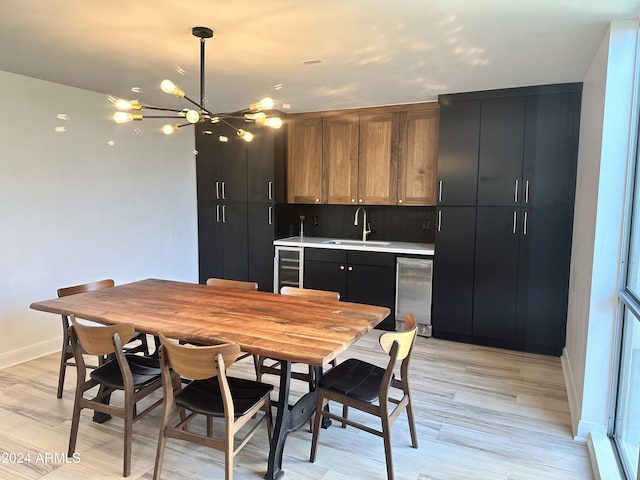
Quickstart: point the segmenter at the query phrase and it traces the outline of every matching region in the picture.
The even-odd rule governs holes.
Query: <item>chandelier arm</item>
[[[162,107],[158,107],[143,105],[142,108],[145,109],[174,112],[178,113],[182,112],[182,110],[166,108]]]
[[[175,116],[157,116],[153,115],[149,116],[145,114],[143,118],[152,118],[171,119],[176,119],[183,118],[185,117]]]
[[[191,99],[187,96],[185,95],[183,98],[199,108],[203,114],[208,115],[213,115],[212,113],[208,111],[205,107]]]

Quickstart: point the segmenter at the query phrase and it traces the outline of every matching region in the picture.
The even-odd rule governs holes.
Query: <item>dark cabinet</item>
[[[202,284],[211,276],[229,279],[257,281],[260,290],[271,291],[273,287],[273,241],[275,237],[276,202],[284,199],[284,173],[286,129],[276,130],[255,126],[247,126],[244,122],[238,126],[252,131],[254,138],[252,142],[246,143],[236,135],[235,129],[227,125],[197,125],[196,134],[199,237],[199,279]],[[227,141],[218,140],[221,134]]]
[[[341,300],[346,301],[387,307],[393,313],[395,306],[395,255],[388,253],[368,252],[332,249],[322,249],[306,248],[305,252],[303,285],[307,288],[335,291],[339,292]],[[395,330],[395,322],[392,313],[376,328],[388,330]]]
[[[476,207],[444,207],[437,208],[437,222],[435,238],[436,250],[433,267],[432,322],[434,331],[447,334],[466,335],[472,335],[472,315],[473,303],[474,271],[475,215]]]
[[[475,143],[478,157],[477,182],[477,201],[473,207],[474,230],[457,225],[452,231],[445,219],[464,214],[443,200],[439,206],[434,267],[433,334],[494,345],[559,355],[564,347],[578,139],[581,84],[567,84],[446,96],[443,102],[450,106],[441,109],[440,131],[452,136],[457,128],[446,121],[460,121],[464,147],[456,147],[459,157],[469,157]],[[447,108],[460,104],[460,112],[475,102],[479,104],[480,111],[477,120],[478,143],[472,135],[470,116],[446,115]],[[462,272],[460,286],[449,275],[449,270]],[[445,150],[444,163],[460,164],[465,159],[451,160]],[[464,300],[458,305],[453,305],[458,295]],[[445,143],[453,144],[453,138],[445,138]]]
[[[447,98],[440,100],[440,118],[437,175],[438,180],[437,199],[438,205],[443,206],[447,205],[468,206],[476,204],[476,199],[478,171],[478,155],[480,115],[480,101],[475,100],[471,101],[450,102]]]

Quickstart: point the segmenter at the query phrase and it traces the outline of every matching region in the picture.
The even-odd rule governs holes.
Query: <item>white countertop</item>
[[[350,250],[368,251],[394,253],[421,255],[434,255],[436,246],[432,243],[397,242],[393,241],[387,242],[369,240],[365,242],[351,239],[341,239],[321,237],[304,237],[290,237],[276,240],[272,243],[276,246],[288,246],[312,248],[320,248]]]

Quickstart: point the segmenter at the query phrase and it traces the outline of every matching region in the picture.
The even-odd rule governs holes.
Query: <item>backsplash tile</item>
[[[278,237],[298,236],[299,232],[299,215],[305,215],[304,232],[306,236],[354,239],[360,239],[362,235],[362,213],[359,214],[359,226],[354,226],[354,219],[357,206],[345,205],[297,205],[279,204],[276,209],[277,213]],[[433,243],[435,239],[435,222],[436,214],[435,207],[365,206],[367,217],[371,232],[367,238],[371,240],[402,241],[426,243]]]

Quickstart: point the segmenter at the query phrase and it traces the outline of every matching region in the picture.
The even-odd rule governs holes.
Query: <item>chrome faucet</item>
[[[365,208],[361,206],[356,209],[354,221],[354,226],[358,226],[358,215],[361,209],[363,213],[363,224],[362,241],[366,241],[367,239],[367,235],[372,232],[368,228],[367,218],[367,214]]]

